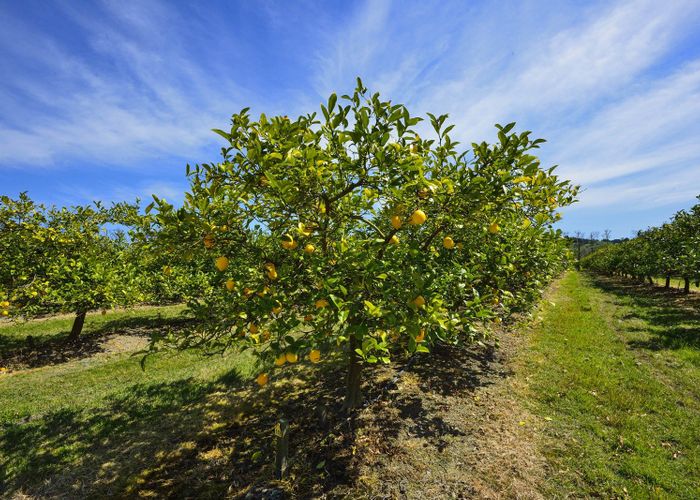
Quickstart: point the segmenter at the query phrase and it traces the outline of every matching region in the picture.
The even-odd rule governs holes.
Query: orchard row
[[[675,214],[670,222],[641,232],[635,238],[619,243],[605,245],[583,259],[581,263],[583,267],[600,273],[623,275],[652,283],[654,277],[665,277],[668,289],[672,277],[681,277],[684,281],[684,292],[689,293],[691,281],[700,281],[700,204],[696,204],[688,211],[682,210]]]
[[[108,208],[98,203],[87,206],[63,207],[46,207],[31,200],[24,192],[17,199],[0,196],[0,253],[2,260],[0,267],[0,315],[13,319],[25,319],[52,313],[71,313],[77,316],[71,335],[73,341],[80,333],[86,313],[91,310],[105,310],[117,306],[127,306],[138,303],[163,303],[178,302],[200,294],[207,283],[206,275],[196,263],[188,266],[169,267],[167,260],[152,252],[141,236],[145,221],[136,204],[119,203]]]

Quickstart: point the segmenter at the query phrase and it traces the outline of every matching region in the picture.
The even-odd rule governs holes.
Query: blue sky
[[[356,77],[395,102],[404,102],[414,114],[449,113],[457,139],[467,143],[495,139],[493,124],[518,121],[518,128],[549,140],[540,153],[545,165],[559,164],[559,174],[585,186],[579,203],[566,211],[561,227],[569,232],[613,230],[613,236],[629,236],[633,230],[661,223],[679,209],[691,206],[700,192],[700,25],[699,1],[501,1],[497,2],[431,1],[312,2],[308,1],[94,1],[0,0],[0,194],[14,195],[23,190],[42,202],[64,204],[147,198],[153,192],[176,202],[187,187],[184,165],[217,160],[221,141],[209,129],[226,127],[231,114],[250,105],[255,113],[295,115],[315,110],[330,92],[350,92]]]

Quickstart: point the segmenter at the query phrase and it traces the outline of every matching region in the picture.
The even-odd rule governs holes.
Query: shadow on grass
[[[70,328],[50,335],[18,337],[0,334],[0,355],[4,366],[27,368],[35,368],[67,362],[72,360],[86,358],[104,351],[105,340],[110,336],[116,334],[129,336],[148,337],[154,333],[165,332],[170,329],[177,330],[182,329],[192,323],[192,319],[185,317],[164,317],[159,314],[155,314],[120,318],[104,322],[96,326],[87,325],[78,340],[74,342],[68,342]]]
[[[700,349],[700,294],[686,294],[674,289],[666,289],[662,287],[638,283],[620,278],[595,275],[589,275],[593,283],[599,288],[616,296],[618,300],[633,306],[633,311],[625,315],[625,319],[638,318],[651,325],[652,329],[644,329],[650,337],[644,340],[633,340],[629,342],[630,346],[652,350],[689,348]]]
[[[329,361],[313,367],[301,365],[276,371],[269,385],[261,389],[249,382],[243,382],[235,370],[208,384],[194,379],[149,385],[136,385],[106,401],[101,408],[89,410],[60,410],[24,423],[12,423],[0,429],[0,490],[8,494],[44,497],[125,497],[149,495],[159,497],[252,497],[317,496],[329,492],[343,496],[355,490],[364,458],[358,438],[368,414],[379,428],[384,453],[391,453],[391,439],[406,431],[425,439],[441,452],[450,436],[464,436],[463,432],[441,419],[433,410],[443,396],[459,394],[487,384],[493,379],[492,352],[436,349],[436,356],[426,356],[409,365],[365,368],[365,396],[369,406],[348,417],[339,410],[343,392],[344,365]],[[274,425],[282,414],[290,420],[290,466],[288,479],[282,482],[273,481]],[[401,369],[420,380],[418,392],[402,392],[393,380]]]
[[[391,405],[397,412],[397,419],[373,419],[373,423],[385,438],[398,439],[403,430],[409,435],[422,438],[441,452],[446,448],[448,437],[465,436],[463,432],[436,414],[444,397],[474,392],[478,388],[491,384],[495,371],[491,363],[495,362],[493,348],[467,350],[443,345],[436,345],[429,356],[420,356],[404,369],[418,381],[418,392],[402,394],[394,384],[389,395]],[[431,403],[426,403],[426,396],[432,399]]]

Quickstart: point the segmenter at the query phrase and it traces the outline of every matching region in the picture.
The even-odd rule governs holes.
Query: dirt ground
[[[538,455],[532,436],[533,419],[518,403],[514,395],[513,358],[524,340],[504,331],[497,349],[493,344],[466,350],[442,348],[396,375],[387,370],[387,378],[398,377],[393,387],[387,387],[387,394],[359,414],[355,443],[357,471],[356,493],[370,497],[391,498],[540,498],[539,487],[545,472],[545,461]],[[332,489],[327,496],[335,496]]]
[[[241,498],[308,498],[520,498],[541,498],[540,490],[546,473],[546,463],[536,449],[537,423],[517,401],[515,383],[516,356],[525,341],[524,337],[504,331],[495,343],[463,349],[444,347],[435,348],[431,354],[406,363],[377,368],[366,374],[373,380],[366,396],[367,404],[352,420],[330,416],[326,429],[313,420],[293,424],[291,441],[292,459],[289,479],[280,483],[263,481],[234,493]],[[326,376],[337,385],[341,372]],[[317,416],[322,405],[314,405]],[[331,395],[326,395],[328,403],[334,399]]]

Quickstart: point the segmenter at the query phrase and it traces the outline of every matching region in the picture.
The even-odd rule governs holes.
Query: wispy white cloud
[[[700,163],[700,143],[697,139],[700,131],[700,60],[685,65],[671,75],[640,86],[627,96],[591,113],[590,118],[576,126],[566,128],[557,137],[556,153],[563,165],[562,172],[585,184],[597,183],[652,169],[662,172],[669,168]],[[695,186],[700,192],[700,179]]]
[[[184,177],[179,181],[153,180],[139,180],[132,182],[121,182],[97,183],[93,185],[89,185],[61,182],[56,185],[54,195],[50,203],[61,205],[83,205],[98,201],[108,204],[114,201],[124,201],[133,202],[139,199],[145,206],[153,200],[153,195],[164,198],[171,203],[179,204],[183,201],[187,183]]]
[[[210,128],[224,126],[231,112],[242,107],[251,97],[230,78],[220,78],[195,63],[181,48],[155,36],[176,21],[155,2],[123,4],[116,10],[115,4],[106,2],[111,15],[106,18],[88,17],[76,8],[67,13],[86,32],[90,47],[111,70],[101,71],[59,44],[48,35],[36,32],[32,34],[32,44],[16,46],[14,50],[33,67],[51,75],[52,81],[37,79],[30,73],[16,74],[15,96],[4,95],[3,104],[17,108],[17,101],[28,100],[34,113],[21,124],[0,124],[0,163],[10,166],[36,165],[49,166],[57,160],[91,158],[96,164],[120,164],[126,166],[141,160],[166,156],[178,158],[197,158],[205,147],[216,143]],[[17,35],[8,22],[2,46],[8,45],[7,40]]]
[[[375,62],[376,53],[385,45],[387,27],[390,22],[389,17],[391,4],[390,0],[379,0],[375,2],[366,2],[357,10],[341,32],[332,31],[324,34],[325,41],[323,45],[324,49],[315,54],[316,60],[313,66],[317,69],[314,79],[315,90],[320,95],[324,96],[340,88],[346,87],[350,81],[364,69],[369,69]]]
[[[462,138],[471,140],[492,137],[492,123],[517,120],[529,128],[536,125],[543,130],[570,125],[579,117],[609,99],[623,98],[629,87],[641,73],[649,68],[671,49],[674,41],[680,39],[700,14],[697,4],[681,1],[666,5],[641,0],[596,10],[576,26],[552,31],[543,39],[544,34],[524,43],[513,61],[504,67],[498,67],[485,78],[474,77],[475,68],[468,64],[460,78],[437,87],[435,92],[419,103],[422,108],[448,109],[456,122]]]
[[[627,179],[610,184],[599,184],[586,189],[580,195],[581,203],[574,206],[571,210],[577,211],[602,208],[614,209],[615,213],[639,210],[647,210],[652,208],[676,204],[680,201],[694,200],[700,193],[700,186],[698,182],[700,178],[700,166],[695,166],[669,169],[664,176],[660,177],[654,174],[640,178]]]

